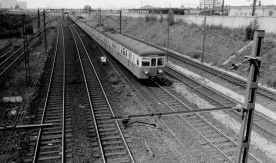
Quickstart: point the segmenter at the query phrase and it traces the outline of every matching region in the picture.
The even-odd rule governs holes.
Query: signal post
[[[242,117],[241,128],[239,138],[239,145],[238,150],[237,163],[247,163],[249,152],[250,141],[252,128],[253,119],[254,115],[255,105],[256,94],[258,86],[258,80],[260,69],[261,62],[260,61],[260,57],[262,42],[265,34],[264,30],[255,30],[254,33],[254,43],[253,41],[251,56],[246,56],[247,60],[249,60],[250,64],[249,67],[250,71],[248,76],[248,80],[246,90],[246,95],[244,105],[244,107],[242,111]]]

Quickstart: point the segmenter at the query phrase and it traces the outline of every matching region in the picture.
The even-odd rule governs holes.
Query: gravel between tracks
[[[259,134],[254,131],[252,131],[251,147],[251,151],[254,151],[255,154],[258,154],[258,157],[265,162],[274,162],[276,157],[276,145],[269,140],[266,139]],[[209,113],[218,121],[215,124],[225,133],[226,133],[235,140],[237,140],[237,136],[235,135],[239,135],[240,126],[240,122],[237,122],[237,121],[226,114],[220,111],[218,112],[213,112]],[[214,108],[214,106],[210,105],[207,101],[201,98],[195,94],[188,88],[183,84],[176,82],[174,82],[173,87],[175,91],[179,93],[190,101],[195,104],[200,108]]]

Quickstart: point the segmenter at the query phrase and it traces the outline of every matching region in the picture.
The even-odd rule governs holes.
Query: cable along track
[[[197,92],[205,98],[209,100],[207,101],[212,105],[216,107],[225,107],[232,106],[232,107],[238,104],[243,105],[243,104],[228,97],[210,88],[203,85],[197,81],[191,78],[190,78],[178,71],[169,66],[167,66],[167,68],[166,73],[180,81],[191,88],[192,90]],[[259,112],[255,111],[254,119],[254,123],[253,127],[259,130],[267,135],[271,139],[272,137],[275,141],[276,135],[276,123],[259,113]],[[235,117],[242,117],[241,113],[238,112],[234,110],[230,110],[232,111],[224,111],[234,116]]]
[[[97,135],[99,145],[102,156],[102,161],[105,162],[134,162],[134,161],[122,132],[117,122],[117,121],[110,120],[110,117],[114,115],[106,94],[102,85],[99,77],[97,73],[97,66],[94,66],[92,62],[93,61],[90,57],[78,33],[72,24],[71,30],[73,34],[77,49],[85,83],[89,102],[92,115],[93,115],[94,123]]]
[[[39,114],[42,114],[41,119],[38,123],[42,124],[47,123],[52,123],[55,125],[51,128],[39,129],[38,135],[31,138],[31,145],[31,149],[32,153],[30,153],[28,158],[23,161],[26,162],[31,162],[54,161],[69,162],[69,160],[66,161],[66,157],[68,158],[72,157],[70,153],[65,151],[65,114],[65,53],[64,36],[62,22],[59,22],[58,33],[55,54],[50,79],[47,90],[41,94],[47,94],[44,103],[39,108]],[[66,118],[66,128],[70,128],[70,122]]]
[[[236,153],[238,145],[237,143],[210,123],[203,114],[189,114],[187,115],[179,115],[179,117],[198,133],[198,134],[202,136],[206,142],[205,144],[208,144],[215,148],[220,154],[224,156],[225,157],[222,157],[218,155],[220,161],[234,162],[236,158]],[[149,90],[161,101],[163,105],[166,105],[169,110],[174,112],[175,111],[179,111],[184,109],[187,110],[193,110],[193,109],[180,100],[163,87],[157,83],[156,83],[158,87],[149,87]],[[254,162],[261,162],[251,154],[249,156],[249,161]]]
[[[186,64],[191,65],[203,71],[214,75],[217,76],[219,75],[222,79],[234,84],[240,86],[245,89],[247,81],[243,79],[237,77],[228,73],[224,73],[224,71],[208,66],[205,65],[188,57],[185,56],[171,50],[168,51],[168,55],[168,56],[178,60]],[[264,87],[260,87],[260,85],[257,91],[257,95],[259,95],[274,101],[276,101],[276,93]],[[128,34],[123,34],[123,35],[134,39],[138,41],[142,42],[146,44],[157,48],[163,51],[167,51],[165,48],[155,44],[147,42],[148,41],[138,39]]]

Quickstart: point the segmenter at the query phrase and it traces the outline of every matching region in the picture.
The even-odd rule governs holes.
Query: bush
[[[256,19],[254,19],[249,25],[245,27],[245,41],[249,40],[253,40],[254,36],[254,30],[258,29],[259,27],[258,20]]]
[[[170,9],[167,17],[168,25],[170,26],[174,25],[174,15],[172,10]]]
[[[33,36],[34,32],[33,27],[34,26],[30,25],[26,27],[26,32],[29,36],[30,35],[32,34]]]
[[[162,23],[164,18],[163,19],[163,14],[161,10],[160,15],[160,17],[159,22]]]
[[[191,57],[195,59],[196,59],[200,58],[201,54],[202,53],[196,52],[195,52],[191,54]]]
[[[151,21],[157,21],[157,17],[153,15],[147,15],[146,14],[145,19],[146,22]]]
[[[270,86],[268,87],[276,88],[276,77],[272,78],[270,78],[266,80],[266,85]]]

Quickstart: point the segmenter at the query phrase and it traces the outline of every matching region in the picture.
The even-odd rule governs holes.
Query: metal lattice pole
[[[204,17],[203,25],[202,30],[203,28],[202,33],[203,31],[202,42],[202,48],[201,57],[201,61],[202,63],[204,59],[204,55],[205,41],[205,33],[206,21],[206,17]]]
[[[237,163],[246,163],[248,159],[249,150],[251,133],[255,106],[256,93],[258,86],[259,69],[261,63],[259,59],[261,50],[262,42],[265,32],[262,30],[255,30],[254,33],[254,41],[252,47],[252,51],[251,56],[249,56],[245,57],[250,61],[249,69],[250,68],[246,90],[246,96],[244,104],[244,107],[242,111],[242,118],[240,134],[239,139],[239,145],[238,150]]]
[[[43,10],[44,24],[44,29],[45,43],[45,52],[47,52],[47,39],[46,32],[47,34],[46,29],[46,18],[45,9]]]

